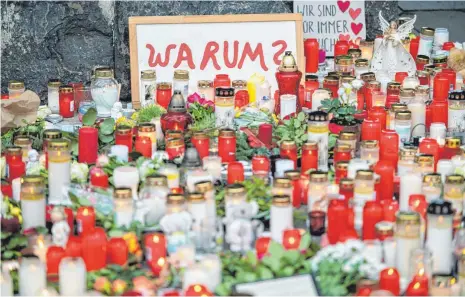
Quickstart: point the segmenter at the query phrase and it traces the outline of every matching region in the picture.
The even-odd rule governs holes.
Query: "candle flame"
[[[388,275],[392,275],[394,272],[394,270],[392,268],[388,270]]]
[[[294,237],[290,237],[289,239],[289,243],[292,244],[296,243],[295,242],[295,238]]]
[[[86,216],[88,215],[88,210],[86,207],[83,212],[83,215]]]
[[[197,293],[199,293],[202,289],[200,285],[195,285],[194,287],[194,291]]]
[[[415,288],[413,289],[419,289],[420,287],[420,283],[418,282],[416,282],[413,287]]]
[[[156,235],[154,235],[153,238],[153,242],[158,243],[159,241],[159,237]]]
[[[438,223],[443,223],[444,218],[442,217],[444,216],[439,216],[438,219]]]
[[[421,276],[425,275],[424,274],[424,268],[420,268],[422,269],[419,269],[418,275]]]
[[[158,259],[157,264],[161,267],[165,265],[165,259],[166,258],[162,257]]]

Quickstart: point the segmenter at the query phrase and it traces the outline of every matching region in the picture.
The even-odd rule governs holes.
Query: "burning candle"
[[[115,144],[118,145],[123,145],[127,146],[129,152],[133,151],[132,150],[132,144],[133,140],[132,129],[131,127],[122,125],[120,125],[116,127],[115,134]]]
[[[375,227],[377,223],[382,221],[384,217],[383,210],[382,206],[378,202],[374,201],[367,201],[363,209],[363,221],[362,238],[365,240],[371,240],[376,239],[376,231]]]
[[[260,259],[268,253],[268,248],[271,241],[271,238],[269,237],[260,237],[256,239],[255,245],[256,253],[258,258]]]
[[[260,125],[259,124],[258,139],[261,141],[266,145],[271,145],[272,143],[272,134],[273,130],[272,125],[267,123],[264,123]]]
[[[169,160],[173,160],[182,156],[185,154],[185,143],[183,138],[173,138],[175,139],[170,139],[166,141],[166,147],[165,149]]]
[[[195,132],[192,137],[191,140],[192,143],[197,150],[201,159],[209,155],[209,139],[206,133],[202,132]]]
[[[344,196],[345,205],[348,206],[349,206],[354,195],[354,180],[352,179],[346,178],[342,178],[339,183],[339,194],[340,194]]]
[[[43,178],[40,176],[31,175],[27,175],[22,179],[21,190],[21,205],[23,221],[22,225],[24,230],[35,227],[45,227],[46,221],[45,216],[46,212],[45,208],[46,206],[45,191],[43,183]]]
[[[135,146],[135,151],[140,153],[143,156],[147,158],[151,158],[152,154],[152,145],[151,141],[149,137],[144,137],[138,136],[136,137]]]
[[[334,163],[336,164],[342,161],[350,161],[352,158],[352,151],[350,147],[351,146],[338,144],[334,147],[333,160],[334,158]]]
[[[50,246],[47,251],[46,255],[47,273],[49,275],[54,275],[54,276],[58,274],[58,271],[59,265],[62,260],[66,255],[65,256],[65,251],[62,247],[56,246]]]
[[[418,58],[417,57],[419,46],[419,44],[420,40],[418,36],[417,38],[411,39],[410,42],[410,46],[409,51],[413,58],[414,59]]]
[[[244,168],[241,162],[230,162],[228,165],[228,171],[227,178],[228,184],[231,184],[244,181]]]
[[[90,184],[95,187],[108,188],[109,185],[108,176],[101,168],[97,167],[93,167],[90,171]]]
[[[41,261],[41,262],[46,263],[47,259],[47,253],[48,249],[51,244],[51,236],[49,235],[43,236],[45,235],[38,235],[32,237],[32,244],[33,254],[37,256]]]
[[[297,146],[295,142],[293,141],[283,141],[280,146],[280,157],[284,159],[289,159],[293,161],[294,163],[294,169],[297,168]]]
[[[160,273],[161,269],[165,264],[165,259],[167,251],[166,239],[164,235],[160,233],[152,233],[150,234],[146,234],[144,238],[145,254],[145,258],[148,265],[154,273]]]
[[[436,165],[439,159],[439,146],[437,142],[434,138],[425,138],[420,142],[419,149],[419,153],[424,154],[428,154],[433,155],[434,159],[435,167],[436,169]]]
[[[114,209],[115,221],[115,225],[119,227],[124,227],[122,226],[128,227],[131,225],[133,218],[134,211],[133,206],[133,198],[131,188],[127,188],[119,187],[120,188],[115,188],[113,196]]]
[[[344,40],[337,40],[334,46],[334,55],[335,57],[341,55],[347,55],[347,53],[349,49],[349,45],[348,41]]]
[[[443,199],[451,202],[452,206],[455,213],[455,219],[460,221],[460,217],[463,212],[463,199],[465,184],[463,176],[456,174],[446,176],[446,178],[444,186],[444,190]]]
[[[274,195],[272,201],[272,205],[270,209],[270,226],[271,236],[273,240],[279,243],[283,243],[283,233],[287,230],[293,228],[293,212],[292,205],[290,202],[290,197],[286,195]]]
[[[64,139],[55,139],[50,141],[48,145],[48,166],[49,202],[51,204],[63,204],[66,202],[63,193],[63,188],[69,184],[71,180],[71,155],[69,149],[69,142]]]
[[[327,207],[326,197],[328,182],[328,176],[326,172],[320,171],[314,171],[310,173],[310,180],[308,194],[308,211],[316,210],[320,210]]]
[[[106,234],[104,228],[97,227],[92,230],[88,232],[83,233],[82,242],[82,257],[85,263],[86,269],[88,271],[92,271],[101,269],[106,266],[107,252],[107,241]]]
[[[317,109],[313,109],[314,102],[315,100],[315,105],[318,104],[317,108],[321,105],[321,99],[316,102],[317,98],[313,98],[314,93],[318,90],[319,86],[318,76],[316,75],[308,75],[308,73],[305,77],[305,91],[303,105],[302,107],[313,110],[317,110]],[[328,98],[332,96],[328,94],[327,98]]]
[[[374,168],[375,173],[380,176],[380,184],[382,184],[382,187],[380,187],[380,192],[377,193],[377,201],[386,200],[391,200],[394,195],[394,181],[395,169],[389,161],[382,160],[377,162]]]
[[[218,154],[221,159],[223,163],[227,163],[232,162],[236,160],[236,138],[235,131],[231,129],[224,129],[220,131],[218,138]]]
[[[285,172],[285,177],[289,178],[291,180],[292,188],[292,195],[290,196],[292,201],[292,206],[296,208],[299,208],[301,204],[302,197],[302,191],[300,183],[300,171],[296,170],[289,170]]]
[[[92,231],[95,227],[96,216],[94,208],[90,206],[82,206],[78,208],[76,217],[77,229],[79,234],[84,234]]]
[[[362,123],[361,132],[361,139],[364,140],[375,140],[379,141],[381,136],[381,122],[376,119],[372,119],[368,118],[369,119],[365,119]]]
[[[394,268],[386,268],[380,272],[379,281],[379,288],[382,290],[386,290],[390,292],[395,296],[399,296],[400,294],[400,276],[398,271]]]
[[[35,258],[27,257],[23,257],[19,269],[19,295],[24,296],[35,296],[42,290],[46,288],[46,271],[45,266],[39,259]]]
[[[97,159],[98,147],[98,129],[93,127],[86,127],[80,127],[78,134],[79,149],[78,158],[80,163],[84,163],[91,164],[95,163]]]
[[[390,162],[397,168],[398,157],[399,143],[399,137],[397,133],[393,130],[382,130],[380,140],[380,160],[386,160]]]
[[[263,155],[256,155],[252,157],[252,162],[251,160],[252,166],[252,171],[255,172],[269,172],[270,168],[270,163],[269,158]]]
[[[375,164],[379,159],[379,148],[378,141],[374,140],[365,140],[367,141],[362,141],[360,148],[360,158],[367,161],[371,164]]]
[[[301,172],[303,173],[307,173],[308,171],[312,169],[317,170],[318,168],[318,143],[314,141],[310,141],[303,144],[302,147],[301,168]]]
[[[420,232],[420,225],[421,219],[419,214],[414,212],[409,212],[401,211],[397,214],[396,227],[396,232],[395,236],[396,240],[396,267],[401,275],[408,275],[409,271],[409,259],[412,251],[421,247]]]
[[[308,140],[313,141],[318,143],[318,169],[322,170],[326,170],[328,167],[328,152],[329,130],[329,126],[328,115],[324,112],[320,111],[316,111],[309,114],[308,131]]]
[[[282,242],[285,249],[288,250],[295,250],[299,248],[301,239],[301,234],[299,229],[288,229],[283,231],[283,238]]]
[[[162,106],[163,108],[167,109],[171,99],[172,89],[172,84],[167,82],[161,82],[157,84],[156,99],[158,104]]]
[[[18,178],[24,175],[26,171],[25,164],[22,159],[22,148],[18,146],[11,146],[13,147],[8,147],[6,150],[6,155],[7,171],[8,179],[10,182],[17,178]]]
[[[382,221],[380,222],[379,222],[375,225],[376,237],[379,240],[383,242],[384,241],[389,238],[392,239],[394,234],[394,224],[391,222],[386,221]],[[384,212],[384,206],[380,204],[382,207]],[[384,219],[384,215],[383,213],[383,217]]]
[[[113,183],[115,188],[130,188],[132,193],[132,197],[136,200],[137,196],[140,178],[139,177],[139,172],[136,167],[128,166],[121,166],[114,169],[113,176]]]
[[[29,136],[23,135],[18,135],[20,136],[16,136],[14,140],[14,146],[17,146],[21,148],[23,162],[27,162],[28,160],[28,153],[32,148],[32,141]]]
[[[157,148],[156,125],[152,123],[140,123],[138,127],[138,137],[147,137],[150,139],[151,145],[151,153],[150,157],[156,152]],[[136,151],[137,149],[137,139],[136,141]]]
[[[126,264],[128,260],[128,247],[126,242],[123,238],[119,237],[114,237],[116,238],[111,238],[108,243],[107,249],[107,262],[110,264],[114,264],[122,266],[126,265]]]
[[[348,208],[347,204],[345,200],[332,199],[329,204],[328,209],[328,216],[327,231],[328,239],[330,244],[336,244],[339,240],[342,234],[346,232],[347,223],[348,219]]]
[[[60,294],[63,296],[84,296],[87,287],[86,270],[85,264],[82,258],[67,257],[62,259],[59,266],[59,284]]]

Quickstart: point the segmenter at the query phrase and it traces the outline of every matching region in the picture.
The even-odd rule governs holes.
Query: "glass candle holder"
[[[463,211],[463,199],[465,182],[463,176],[457,174],[447,175],[444,185],[444,199],[452,203],[452,207],[455,213],[455,219],[459,221]]]
[[[44,183],[42,177],[33,175],[27,175],[22,179],[21,190],[21,206],[23,218],[22,226],[24,230],[35,227],[45,227],[46,222],[45,213],[46,204]]]
[[[354,192],[353,207],[355,215],[354,221],[356,229],[360,230],[362,228],[363,220],[363,210],[366,202],[374,200],[375,196],[375,192],[374,189],[375,185],[375,181],[373,171],[369,170],[358,170],[355,179]]]
[[[328,168],[328,152],[329,130],[329,124],[328,117],[327,113],[321,111],[317,111],[309,114],[308,131],[308,140],[313,141],[318,143],[318,167],[323,170]]]
[[[24,82],[18,81],[9,81],[8,86],[8,91],[9,99],[17,98],[18,97],[22,95],[25,91],[25,87]]]
[[[313,91],[312,98],[311,107],[312,111],[316,111],[321,107],[321,103],[323,100],[332,98],[332,90],[324,88],[319,88]]]
[[[116,226],[122,227],[124,226],[129,227],[132,223],[134,211],[133,204],[133,199],[131,188],[117,188],[114,190],[113,199],[114,206],[115,222]]]
[[[335,76],[326,76],[323,81],[323,88],[330,90],[332,95],[332,98],[335,99],[338,97],[339,82],[339,78]],[[312,107],[314,110],[313,104]]]
[[[426,248],[418,248],[412,250],[410,254],[410,267],[408,276],[410,280],[416,276],[424,277],[428,279],[428,283],[430,281],[433,273],[433,256],[430,250]]]
[[[13,143],[15,147],[16,146],[21,148],[22,156],[22,160],[25,162],[29,161],[28,160],[28,153],[32,148],[32,139],[28,138],[30,137],[25,135],[21,135],[16,137],[15,138]]]
[[[285,159],[289,159],[293,161],[294,163],[294,169],[297,168],[297,146],[295,142],[293,141],[283,141],[280,146],[280,157]]]
[[[350,161],[350,160],[352,157],[352,151],[349,145],[343,145],[339,144],[334,147],[334,151],[333,158],[335,164],[341,161]]]
[[[236,160],[236,155],[235,157],[236,149],[236,135],[234,130],[230,129],[223,129],[222,131],[221,129],[218,138],[218,154],[221,158],[221,161],[224,163],[232,162]]]
[[[71,155],[68,141],[64,139],[56,139],[50,141],[48,145],[48,169],[49,173],[48,178],[49,193],[48,202],[51,204],[55,204],[59,205],[63,204],[67,204],[63,192],[63,188],[70,185],[71,179]]]
[[[48,106],[50,109],[52,113],[57,114],[59,113],[59,87],[61,86],[61,82],[57,79],[53,79],[48,82]]]
[[[216,126],[222,128],[226,128],[233,127],[233,122],[235,114],[234,107],[235,107],[234,88],[217,88],[215,98],[215,108]]]
[[[173,91],[178,90],[176,91],[180,91],[184,98],[187,98],[189,94],[189,71],[187,70],[183,70],[177,69],[174,71],[173,80]]]
[[[312,169],[317,170],[318,168],[318,143],[314,141],[310,141],[303,144],[302,147],[301,168],[301,172],[303,173],[307,173],[308,171]]]
[[[150,138],[152,146],[152,154],[156,152],[157,148],[156,128],[154,123],[141,123],[138,127],[138,137],[146,137]]]
[[[359,46],[360,51],[361,49],[361,58],[364,59],[371,60],[373,55],[374,41],[370,40],[361,40]]]
[[[419,173],[423,175],[434,172],[434,155],[421,154],[420,155],[416,155],[414,161],[416,164],[415,168],[415,172]]]
[[[214,88],[213,87],[213,81],[209,80],[199,80],[198,83],[198,91],[201,97],[209,101],[214,102],[215,92]]]
[[[293,210],[290,197],[289,195],[273,195],[272,202],[270,209],[270,229],[271,237],[275,242],[281,243],[283,239],[283,234],[285,230],[293,228],[293,216],[292,214]]]
[[[374,140],[366,140],[361,143],[360,150],[360,157],[362,160],[366,160],[371,164],[375,164],[379,159],[379,148],[378,141]]]
[[[140,95],[140,102],[142,107],[152,104],[156,104],[156,91],[157,87],[156,80],[156,74],[155,70],[142,70],[141,72],[140,83],[140,88],[141,86],[139,97]]]
[[[407,110],[408,111],[401,111],[396,113],[395,118],[395,128],[396,132],[399,136],[399,147],[403,147],[404,143],[410,141],[411,127],[412,127],[411,112]]]
[[[395,232],[396,246],[395,248],[396,252],[396,266],[399,271],[401,275],[410,275],[412,269],[410,263],[410,259],[412,259],[412,252],[417,249],[421,248],[420,231],[421,219],[419,214],[415,212],[411,212],[399,211],[396,216],[396,234]]]
[[[430,173],[423,176],[423,179],[422,192],[425,196],[427,202],[430,203],[437,199],[441,198],[442,188],[442,183],[441,174],[434,173]]]
[[[354,72],[354,63],[352,57],[348,55],[343,55],[341,56],[337,56],[335,59],[335,71],[341,73],[351,73],[352,76]]]
[[[383,108],[386,104],[386,93],[382,91],[372,91],[372,106],[383,106]]]
[[[369,72],[369,63],[367,59],[359,59],[355,60],[355,69],[354,73],[356,78],[360,80],[361,74]]]
[[[392,239],[394,235],[394,224],[391,222],[386,221],[382,221],[377,223],[376,222],[375,228],[376,238],[381,241],[385,241],[386,239],[391,238]]]
[[[328,183],[328,177],[326,172],[322,171],[314,171],[310,173],[310,179],[308,193],[308,202],[307,204],[309,212],[315,210],[320,210],[326,212],[328,205],[326,199],[326,195]]]
[[[231,184],[226,187],[225,198],[225,217],[227,218],[231,218],[233,214],[232,211],[235,205],[245,202],[247,197],[246,190],[244,186],[240,184]]]
[[[172,92],[172,84],[167,82],[161,82],[157,84],[156,95],[156,99],[158,104],[162,106],[163,108],[167,109],[171,100]]]
[[[413,88],[402,88],[400,91],[399,103],[404,104],[409,104],[411,100],[415,97],[415,89]]]
[[[342,179],[347,178],[348,174],[349,161],[340,161],[336,163],[335,164],[335,182],[337,183]]]
[[[448,104],[449,102],[448,117],[448,129],[453,130],[462,131],[465,127],[465,91],[459,91],[457,92],[450,92],[449,97]]]
[[[354,157],[357,146],[357,134],[354,132],[345,131],[341,131],[337,140],[337,144],[342,145],[348,145],[351,150],[352,157]]]
[[[293,186],[292,182],[289,178],[285,177],[281,177],[279,178],[275,178],[273,181],[273,186],[271,190],[271,194],[280,196],[281,195],[286,195],[290,197],[292,197],[293,191]]]
[[[366,105],[366,109],[371,109],[373,105],[373,92],[376,91],[381,91],[381,83],[375,80],[371,80],[373,81],[368,81],[364,87],[364,96]],[[365,75],[361,75],[362,80],[363,78],[363,76]]]

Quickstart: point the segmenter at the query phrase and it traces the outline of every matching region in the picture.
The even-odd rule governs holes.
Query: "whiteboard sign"
[[[228,74],[231,80],[240,79],[246,80],[254,73],[262,73],[272,86],[272,91],[277,89],[275,74],[285,51],[293,51],[300,69],[303,69],[303,53],[302,14],[269,14],[267,15],[239,15],[205,16],[149,17],[129,17],[130,44],[131,88],[133,107],[139,108],[140,75],[141,71],[151,69],[156,71],[158,81],[172,82],[174,69],[184,69],[189,71],[190,77],[190,93],[196,90],[197,80],[213,80],[216,74]]]
[[[329,1],[294,1],[294,12],[302,14],[303,18],[303,28],[304,38],[317,38],[319,43],[320,48],[325,50],[328,56],[334,56],[334,45],[338,39],[343,40],[351,40],[355,42],[366,38],[365,5],[365,1]]]

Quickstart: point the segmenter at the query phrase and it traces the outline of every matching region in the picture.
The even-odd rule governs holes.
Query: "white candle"
[[[452,269],[453,259],[452,255],[453,249],[452,241],[453,239],[453,216],[451,203],[443,200],[436,200],[429,205],[427,218],[428,220],[427,232],[428,236],[426,243],[426,247],[432,252],[433,258],[433,273],[444,274],[450,274]]]
[[[203,193],[206,201],[206,208],[208,225],[211,230],[214,230],[216,226],[216,217],[217,215],[216,210],[216,206],[215,193],[212,182],[200,182],[195,184],[195,190],[198,192]]]
[[[201,169],[194,169],[196,170],[191,170],[187,172],[186,177],[186,183],[187,189],[190,193],[195,191],[195,185],[197,182],[208,181],[213,181],[213,179],[209,172],[205,170]]]
[[[409,202],[410,195],[415,194],[422,194],[422,179],[421,174],[412,172],[407,172],[400,180],[400,195],[399,202],[400,210],[405,211],[409,211],[409,206],[408,202]]]
[[[137,196],[139,183],[139,173],[137,167],[127,166],[116,167],[113,173],[113,180],[115,188],[120,188],[127,187],[131,188],[133,199],[137,200]]]
[[[382,247],[379,241],[377,240],[365,240],[364,243],[364,248],[362,252],[363,255],[374,260],[379,263],[382,263],[383,251]]]
[[[176,250],[176,255],[177,259],[179,259],[181,268],[182,267],[188,267],[195,263],[196,250],[194,245],[191,244],[187,245],[179,246]]]
[[[133,220],[134,214],[133,198],[131,188],[115,188],[113,197],[114,211],[114,215],[115,225],[119,227],[125,226],[128,227],[130,226]]]
[[[13,200],[17,201],[18,202],[20,201],[21,183],[21,178],[19,177],[12,180],[12,186]]]
[[[312,107],[312,111],[317,111],[318,109],[322,104],[321,102],[325,99],[330,99],[331,97],[329,91],[326,89],[317,89],[313,92],[311,100]]]
[[[451,161],[453,165],[454,170],[454,172],[456,168],[460,168],[464,166],[465,166],[465,157],[461,155],[456,155],[451,158]]]
[[[426,107],[425,103],[419,100],[415,99],[414,99],[406,106],[409,108],[407,109],[411,111],[411,122],[412,132],[411,132],[413,137],[418,136],[424,137],[426,129],[425,128],[426,111]]]
[[[396,242],[396,267],[401,275],[406,276],[408,275],[410,266],[409,264],[412,251],[421,248],[420,229],[420,214],[413,212],[408,212],[400,211],[397,215],[395,236]]]
[[[26,296],[35,296],[44,289],[46,288],[46,271],[45,266],[39,259],[35,258],[22,258],[19,271],[19,295]]]
[[[356,158],[349,160],[348,171],[348,178],[350,178],[355,179],[356,175],[356,172],[359,170],[369,170],[369,161],[357,158]]]
[[[294,163],[292,160],[288,159],[277,159],[275,162],[275,177],[284,177],[284,175],[285,171],[292,170],[294,170]]]
[[[188,267],[187,267],[184,273],[182,286],[183,290],[186,290],[189,286],[194,285],[203,285],[207,286],[210,282],[211,281],[209,277],[209,275],[203,266],[199,264],[195,264]]]
[[[453,174],[455,169],[452,161],[448,159],[442,159],[438,161],[437,166],[437,173],[441,174],[441,178],[443,183],[444,183],[447,175],[452,174]]]
[[[40,291],[36,293],[36,296],[60,296],[57,291],[53,288],[51,287],[47,287],[47,288],[39,290]]]
[[[271,238],[278,243],[282,243],[282,239],[284,230],[293,228],[293,208],[289,196],[274,196],[272,204],[270,208],[270,224]]]
[[[59,265],[59,288],[61,296],[81,296],[85,293],[87,284],[86,275],[86,269],[84,261],[80,258],[75,258],[67,257],[62,259]]]
[[[125,145],[113,145],[111,148],[110,156],[112,156],[116,157],[117,160],[123,162],[128,162],[128,152],[129,154],[128,147]]]
[[[180,176],[179,169],[173,164],[167,164],[166,166],[160,169],[160,174],[164,175],[167,177],[168,183],[168,187],[171,189],[180,187],[179,186],[179,182]]]
[[[33,254],[35,255],[39,258],[41,262],[46,263],[46,256],[48,249],[51,244],[51,237],[49,236],[38,235],[33,244]]]
[[[9,271],[2,271],[1,278],[1,295],[4,296],[13,296],[13,285],[11,277]]]
[[[281,99],[280,106],[280,118],[283,119],[287,116],[296,113],[297,99],[297,95],[286,94],[280,96],[280,101]]]
[[[21,206],[23,221],[22,225],[24,230],[34,227],[45,227],[46,222],[45,213],[46,203],[44,195],[42,193],[42,197],[35,197],[38,199],[25,199],[25,196],[21,201]]]
[[[222,268],[221,261],[218,255],[216,254],[208,254],[203,257],[203,258],[200,263],[204,268],[208,274],[209,282],[206,284],[208,288],[211,292],[214,292],[216,287],[221,283],[222,275]]]
[[[416,89],[420,84],[420,83],[417,77],[406,77],[402,83],[402,88],[405,89]]]
[[[394,267],[396,262],[395,263],[396,255],[396,242],[394,238],[387,238],[382,242],[383,248],[383,252],[384,264],[388,267]]]
[[[161,126],[161,118],[159,117],[157,118],[153,118],[150,122],[156,126],[156,136],[157,142],[162,142],[164,139],[164,135]]]
[[[436,139],[439,145],[442,146],[445,144],[446,133],[447,129],[445,124],[441,122],[434,122],[436,123],[431,123],[430,128],[430,138],[432,138]]]
[[[55,204],[59,205],[64,203],[64,187],[69,185],[71,181],[71,160],[63,161],[59,157],[56,162],[51,158],[49,153],[48,168],[49,196],[48,200],[49,204]]]
[[[196,194],[188,196],[187,210],[191,215],[193,220],[192,229],[198,237],[202,237],[202,233],[207,232],[205,226],[207,215],[207,207],[205,199],[202,194]]]

